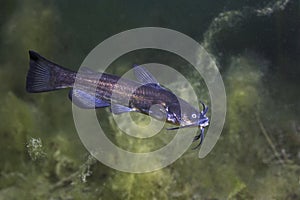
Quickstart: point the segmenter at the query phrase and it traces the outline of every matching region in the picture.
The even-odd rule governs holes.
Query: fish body
[[[200,112],[190,104],[159,84],[155,78],[144,68],[140,66],[134,67],[134,71],[138,81],[125,79],[115,75],[104,73],[99,73],[87,68],[82,68],[78,73],[58,65],[50,61],[33,51],[29,51],[30,59],[30,68],[27,75],[26,86],[26,90],[31,93],[44,92],[67,88],[70,88],[69,97],[75,105],[84,109],[100,108],[105,107],[111,107],[111,111],[115,114],[121,114],[127,112],[138,112],[149,115],[160,120],[164,120],[172,124],[181,126],[172,129],[196,126],[200,127],[201,131],[199,135],[195,136],[195,140],[201,139],[200,144],[203,139],[203,135],[204,127],[208,126],[209,120],[206,116],[207,108],[202,102],[203,110]]]

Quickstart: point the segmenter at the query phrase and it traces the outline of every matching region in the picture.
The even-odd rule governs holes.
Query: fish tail
[[[26,91],[33,93],[50,91],[65,88],[72,87],[75,80],[76,73],[72,71],[62,67],[48,60],[37,53],[33,51],[29,51],[30,61],[30,68],[27,75],[26,86]]]

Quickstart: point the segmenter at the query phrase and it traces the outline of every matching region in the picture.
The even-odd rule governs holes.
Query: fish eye
[[[196,114],[192,114],[192,118],[196,118],[198,116]]]

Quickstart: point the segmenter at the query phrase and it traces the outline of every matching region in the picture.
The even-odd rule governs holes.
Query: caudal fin
[[[75,72],[71,71],[56,64],[39,55],[39,54],[33,51],[29,51],[30,59],[30,68],[27,75],[26,86],[26,91],[33,93],[49,91],[70,87],[74,84]]]

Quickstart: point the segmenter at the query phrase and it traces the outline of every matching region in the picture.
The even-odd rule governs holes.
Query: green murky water
[[[90,1],[86,3],[79,1],[54,1],[44,2],[36,0],[23,1],[11,0],[2,0],[0,8],[0,54],[0,143],[1,147],[0,156],[0,199],[142,199],[300,199],[300,95],[299,91],[300,59],[300,4],[299,0],[238,1],[168,1]],[[28,50],[33,49],[60,64],[75,70],[79,67],[85,57],[96,45],[110,36],[129,29],[144,26],[155,26],[173,29],[186,34],[201,43],[217,62],[225,84],[227,96],[227,115],[224,129],[218,142],[211,153],[203,159],[198,159],[198,151],[189,150],[173,164],[161,170],[145,174],[133,174],[116,171],[94,160],[85,149],[78,136],[73,121],[71,104],[67,98],[68,90],[37,94],[28,94],[25,90],[25,81],[28,68]],[[202,99],[208,102],[209,98],[202,80],[187,69],[187,63],[171,55],[153,51],[137,51],[125,55],[112,64],[108,70],[112,73],[119,74],[125,73],[134,64],[141,62],[158,62],[170,65],[188,77],[197,92],[203,95]],[[99,120],[111,134],[107,136],[120,146],[129,150],[142,152],[161,147],[173,137],[166,134],[154,139],[130,141],[115,126],[107,109],[98,112]],[[137,119],[144,119],[138,115],[133,117]],[[182,91],[182,97],[189,96]]]

